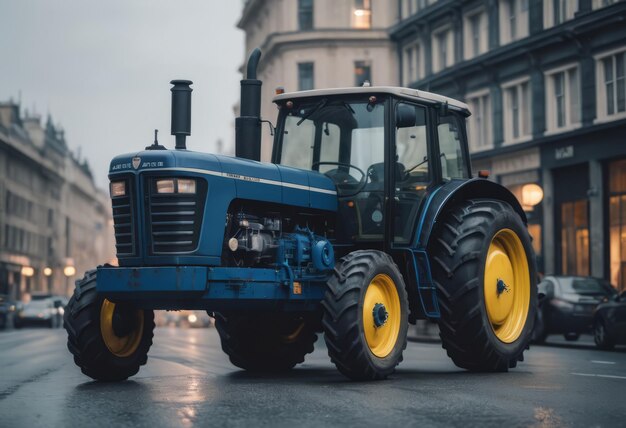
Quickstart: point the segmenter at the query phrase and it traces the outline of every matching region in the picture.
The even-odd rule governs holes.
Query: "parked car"
[[[614,296],[598,306],[594,315],[594,340],[598,348],[603,349],[611,349],[617,344],[626,344],[626,290],[620,294]]]
[[[538,291],[540,296],[533,334],[533,340],[538,343],[544,342],[549,334],[563,334],[567,341],[577,341],[581,333],[591,331],[594,313],[597,306],[604,301],[611,298],[616,294],[616,290],[605,280],[591,277],[565,276],[546,276],[538,285]]]
[[[15,312],[17,307],[16,302],[12,301],[8,295],[0,294],[0,330],[5,329],[9,323],[11,318]]]
[[[20,328],[29,325],[45,325],[51,328],[56,328],[62,326],[62,315],[60,315],[59,305],[59,301],[52,298],[33,298],[31,301],[23,305],[22,309],[17,312],[17,315],[14,319],[14,324],[15,328]]]

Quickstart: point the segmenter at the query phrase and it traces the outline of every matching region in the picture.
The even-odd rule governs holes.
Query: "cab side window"
[[[447,180],[458,178],[468,178],[468,170],[462,143],[463,136],[459,118],[455,114],[450,114],[445,116],[440,116],[437,128],[442,172],[442,179]]]

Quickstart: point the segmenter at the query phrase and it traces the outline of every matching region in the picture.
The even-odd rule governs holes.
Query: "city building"
[[[73,281],[86,270],[93,268],[95,264],[112,261],[115,253],[113,238],[111,210],[108,195],[96,187],[87,163],[80,160],[69,151],[64,138],[64,132],[48,118],[44,127],[41,123],[41,117],[34,115],[22,115],[18,103],[0,103],[0,294],[7,294],[16,299],[23,298],[25,294],[41,293],[70,294],[73,288]]]
[[[622,291],[626,286],[626,2],[601,0],[468,0],[398,0],[401,20],[389,29],[390,38],[397,43],[399,80],[402,85],[443,94],[466,101],[472,110],[468,130],[474,168],[491,170],[491,178],[512,190],[525,206],[541,273],[588,275],[606,278]]]
[[[335,87],[360,86],[367,80],[374,85],[397,85],[397,57],[395,45],[390,41],[387,30],[398,18],[398,8],[390,7],[393,2],[381,0],[248,0],[244,4],[241,18],[237,26],[246,32],[246,53],[259,46],[263,53],[258,70],[258,78],[263,81],[262,98],[262,117],[273,122],[276,116],[276,109],[271,103],[276,87],[284,87],[286,91],[291,91]],[[263,128],[262,161],[270,161],[272,140],[268,129]]]

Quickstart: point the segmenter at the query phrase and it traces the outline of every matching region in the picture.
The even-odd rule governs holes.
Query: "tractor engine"
[[[229,214],[224,253],[227,254],[227,264],[241,267],[264,266],[271,266],[279,268],[286,267],[304,274],[311,274],[320,273],[330,270],[334,267],[334,260],[333,247],[326,238],[315,234],[308,226],[292,225],[293,221],[289,218],[285,219],[278,214],[273,214],[262,216],[254,215],[243,212]],[[284,232],[284,226],[290,227],[291,232]]]

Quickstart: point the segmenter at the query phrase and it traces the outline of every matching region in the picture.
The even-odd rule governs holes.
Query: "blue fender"
[[[508,203],[521,218],[524,223],[527,224],[527,217],[516,197],[505,187],[497,183],[480,178],[475,178],[468,180],[453,180],[442,185],[436,188],[430,193],[425,202],[425,206],[421,214],[416,232],[415,241],[415,247],[424,249],[428,247],[429,240],[439,218],[444,213],[456,203],[470,199],[482,198],[497,199]]]

